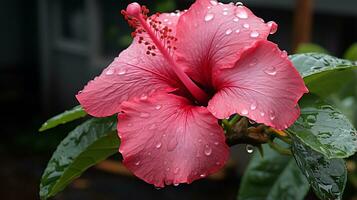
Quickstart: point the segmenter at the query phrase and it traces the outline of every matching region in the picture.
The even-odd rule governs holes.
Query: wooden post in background
[[[299,44],[304,43],[310,42],[311,38],[312,25],[313,21],[313,0],[296,0],[294,15],[293,28],[293,34],[292,49],[294,53],[296,51]]]

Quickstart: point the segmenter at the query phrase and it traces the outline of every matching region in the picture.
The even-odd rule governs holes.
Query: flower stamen
[[[147,15],[148,11],[145,6],[141,6],[137,3],[130,3],[125,11],[122,12],[131,27],[136,28],[136,29],[131,36],[135,37],[144,32],[150,37],[151,41],[146,41],[143,36],[139,36],[138,42],[147,46],[147,54],[150,55],[155,56],[156,54],[154,50],[157,48],[162,55],[168,62],[177,76],[185,86],[195,99],[201,103],[207,103],[208,99],[208,95],[200,88],[185,74],[174,60],[172,56],[173,52],[176,48],[174,44],[178,39],[171,35],[172,30],[166,26],[162,25],[162,22],[156,19],[160,15],[159,13],[155,14],[153,18],[148,19]]]

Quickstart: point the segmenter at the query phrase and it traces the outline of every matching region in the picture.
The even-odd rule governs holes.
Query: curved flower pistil
[[[224,4],[211,0],[198,0],[185,12],[157,14],[147,17],[148,10],[136,3],[131,3],[123,13],[130,26],[135,28],[133,34],[134,40],[130,47],[123,51],[100,76],[91,81],[76,97],[87,112],[96,117],[109,116],[118,113],[118,133],[121,139],[120,151],[124,158],[123,162],[135,175],[158,187],[171,184],[188,183],[213,173],[220,169],[228,159],[229,149],[225,142],[224,130],[218,125],[218,119],[226,118],[236,113],[278,129],[283,129],[291,125],[299,115],[298,101],[307,90],[300,76],[287,57],[285,52],[280,51],[277,46],[267,40],[268,34],[276,32],[277,26],[274,22],[265,23],[247,8],[241,5]]]

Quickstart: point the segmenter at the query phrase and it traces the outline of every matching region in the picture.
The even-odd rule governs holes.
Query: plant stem
[[[287,148],[284,148],[275,143],[271,140],[268,140],[268,143],[270,147],[279,153],[283,155],[286,155],[291,156],[292,154],[291,150]]]

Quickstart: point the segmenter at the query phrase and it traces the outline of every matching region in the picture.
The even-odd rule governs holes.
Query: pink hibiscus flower
[[[274,22],[265,23],[243,5],[224,4],[208,0],[197,0],[188,10],[181,12],[157,14],[147,17],[148,10],[136,3],[131,4],[122,12],[129,23],[135,30],[133,34],[134,40],[130,47],[123,51],[103,72],[100,76],[91,81],[76,97],[87,112],[95,117],[104,117],[119,113],[117,130],[121,141],[120,151],[124,158],[123,162],[134,174],[147,182],[159,187],[172,184],[188,183],[213,173],[220,169],[228,159],[229,149],[225,142],[224,130],[218,123],[218,119],[224,119],[236,113],[277,129],[284,129],[290,126],[298,117],[300,113],[297,103],[301,96],[308,91],[302,79],[288,58],[286,52],[280,51],[274,43],[267,41],[268,34],[276,32],[277,26]]]

